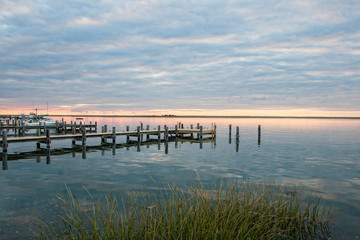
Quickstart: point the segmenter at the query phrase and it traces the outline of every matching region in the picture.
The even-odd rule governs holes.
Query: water
[[[214,183],[217,179],[226,177],[237,178],[246,178],[252,181],[272,180],[285,185],[298,184],[333,203],[335,208],[342,208],[341,213],[335,220],[335,226],[332,227],[333,239],[355,239],[360,236],[360,120],[320,119],[274,119],[172,118],[84,118],[85,123],[98,121],[98,125],[116,126],[117,131],[124,131],[129,124],[132,131],[141,122],[153,129],[160,125],[174,126],[180,120],[186,129],[192,124],[199,123],[209,129],[214,121],[217,125],[217,135],[216,142],[206,141],[202,144],[186,142],[169,142],[167,151],[164,143],[145,146],[125,148],[88,149],[86,156],[79,150],[64,154],[38,157],[33,155],[7,162],[6,170],[0,171],[0,239],[27,239],[29,232],[17,217],[27,221],[33,216],[52,217],[56,211],[56,195],[65,191],[66,185],[79,196],[85,195],[84,186],[91,192],[100,194],[105,192],[124,193],[137,189],[156,186],[152,178],[159,183],[173,183],[182,185],[194,183],[199,175],[203,183]],[[35,142],[10,144],[9,154],[20,152],[30,152],[35,150]],[[70,139],[52,142],[52,148],[69,148],[71,143]],[[240,145],[236,147],[235,134],[236,125],[240,127]],[[86,143],[92,146],[101,144],[99,138],[89,138]],[[257,129],[260,124],[262,128],[261,141],[259,146]],[[229,142],[228,124],[232,124],[232,136]],[[117,142],[125,142],[125,137],[117,137]],[[76,119],[66,118],[68,122]]]

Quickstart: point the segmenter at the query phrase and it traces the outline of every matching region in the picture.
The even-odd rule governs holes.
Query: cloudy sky
[[[291,115],[360,116],[360,0],[272,0],[268,1],[238,0],[120,0],[84,1],[68,0],[24,0],[14,1],[0,0],[0,113],[27,113],[36,108],[45,113],[48,103],[49,113],[154,114],[231,115]]]

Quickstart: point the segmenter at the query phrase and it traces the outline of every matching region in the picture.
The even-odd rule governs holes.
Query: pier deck
[[[147,125],[147,130],[142,130],[142,127],[138,126],[136,131],[129,131],[129,128],[127,126],[127,131],[120,132],[116,132],[115,126],[112,128],[112,132],[108,132],[104,131],[104,126],[102,129],[103,133],[87,133],[85,124],[81,129],[81,133],[77,133],[58,135],[50,135],[49,129],[46,129],[46,134],[43,136],[34,136],[12,137],[8,138],[6,130],[2,130],[2,136],[0,139],[0,146],[2,146],[3,152],[7,152],[8,146],[9,143],[24,142],[37,142],[37,148],[40,148],[40,144],[45,143],[49,149],[52,140],[72,139],[72,143],[75,144],[77,140],[82,142],[82,145],[86,145],[86,139],[89,138],[100,137],[102,143],[106,143],[106,139],[111,139],[113,143],[116,143],[116,136],[126,136],[126,143],[129,142],[131,137],[136,137],[138,142],[143,142],[144,135],[146,136],[146,140],[150,140],[150,136],[157,136],[157,139],[162,139],[166,141],[168,140],[169,136],[174,136],[180,138],[189,137],[194,140],[194,134],[197,135],[196,139],[202,140],[204,135],[210,135],[213,139],[216,135],[216,125],[214,124],[210,130],[203,130],[203,127],[201,126],[197,129],[187,129],[179,128],[175,125],[175,129],[170,129],[167,127],[161,130],[159,125],[157,130],[149,130]]]

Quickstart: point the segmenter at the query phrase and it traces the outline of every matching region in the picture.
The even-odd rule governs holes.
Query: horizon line
[[[169,118],[284,118],[305,119],[360,119],[360,115],[359,117],[355,117],[333,116],[250,116],[246,115],[242,116],[242,115],[233,116],[211,115],[173,115],[169,114],[161,115],[153,115],[147,114],[131,115],[97,114],[49,114],[49,116],[53,116],[80,117],[148,117]]]
[[[167,114],[161,115],[141,114],[135,115],[127,114],[120,115],[114,114],[48,114],[45,116],[64,117],[120,117],[134,117],[136,118],[145,117],[152,118],[150,117],[159,118],[278,118],[301,119],[360,119],[360,116],[356,117],[334,116],[273,116],[259,115],[261,116],[239,115],[230,116],[222,115],[179,115]],[[20,114],[0,114],[0,117],[18,116]]]

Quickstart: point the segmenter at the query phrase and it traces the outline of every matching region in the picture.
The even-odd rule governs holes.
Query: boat
[[[83,120],[83,118],[81,117],[76,117],[76,120]]]
[[[41,119],[29,119],[25,122],[25,126],[29,126],[31,127],[38,126],[42,126],[53,127],[57,126],[58,123],[59,122],[50,118],[43,118]]]

